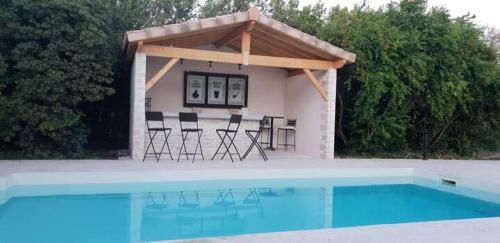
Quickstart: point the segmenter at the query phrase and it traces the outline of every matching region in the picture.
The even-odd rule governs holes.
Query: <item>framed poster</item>
[[[237,109],[247,106],[248,86],[248,76],[242,75],[230,74],[210,73],[186,71],[184,75],[184,107],[195,107],[218,108],[226,108]]]
[[[245,106],[246,96],[246,91],[247,89],[246,84],[246,80],[245,78],[235,77],[229,77],[228,82],[228,97],[227,104],[230,105],[241,106],[241,107]]]
[[[184,76],[186,81],[185,84],[185,103],[186,105],[193,104],[205,104],[206,84],[206,76],[202,75],[192,74],[188,74]]]
[[[225,105],[226,101],[226,77],[209,75],[208,78],[208,95],[207,104],[224,105]]]

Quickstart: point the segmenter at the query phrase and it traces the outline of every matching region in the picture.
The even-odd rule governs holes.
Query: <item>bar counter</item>
[[[231,115],[229,114],[214,113],[204,112],[200,112],[202,113],[198,113],[198,118],[201,119],[214,119],[229,120],[229,119]],[[260,121],[263,117],[263,115],[252,114],[242,115],[242,120],[256,121]],[[163,112],[164,118],[178,118],[179,116],[179,112]]]
[[[198,115],[198,120],[199,128],[203,129],[203,134],[201,140],[203,152],[206,161],[209,161],[212,157],[220,143],[220,139],[216,132],[216,129],[226,129],[231,115],[228,114],[202,111]],[[245,133],[246,129],[257,130],[259,127],[259,123],[263,115],[250,114],[243,115],[238,132],[235,139],[236,146],[241,156],[245,153],[251,142]],[[182,143],[179,121],[179,112],[163,111],[165,127],[172,129],[168,141],[174,160],[176,160]],[[188,152],[194,152],[196,141],[196,135],[192,132],[187,139],[186,143]],[[159,151],[164,140],[163,134],[158,134],[155,138],[155,148]],[[247,158],[260,158],[255,147]],[[145,148],[149,142],[149,136],[146,129]],[[161,160],[170,159],[169,155],[162,155]],[[186,163],[186,158],[183,154],[181,158],[181,162]],[[196,161],[201,161],[201,156],[197,154]],[[237,155],[233,155],[234,162],[238,161]],[[153,161],[153,157],[148,157],[147,161]],[[229,156],[224,157],[230,162]],[[229,146],[229,139],[225,141]],[[165,146],[164,152],[168,151]],[[236,153],[232,149],[231,153]],[[220,159],[220,155],[215,159]]]

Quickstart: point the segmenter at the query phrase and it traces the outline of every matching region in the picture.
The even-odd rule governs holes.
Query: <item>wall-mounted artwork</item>
[[[207,104],[225,105],[226,101],[226,77],[216,76],[208,76],[208,97]]]
[[[230,77],[228,81],[228,105],[230,105],[245,106],[246,94],[246,79],[242,78]]]
[[[188,104],[204,104],[205,102],[206,84],[206,77],[202,75],[188,74],[187,76],[186,74],[185,101]]]
[[[242,75],[196,72],[185,72],[184,83],[184,107],[229,108],[241,108],[247,106],[248,86],[248,76]]]

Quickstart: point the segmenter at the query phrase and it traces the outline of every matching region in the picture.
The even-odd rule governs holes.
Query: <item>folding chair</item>
[[[293,146],[294,148],[294,152],[296,149],[296,137],[295,133],[296,129],[296,119],[287,119],[287,125],[283,127],[279,127],[278,129],[277,138],[278,143],[277,146],[278,149],[280,145],[285,147],[285,151],[287,151],[288,146]],[[284,131],[285,133],[285,142],[284,144],[280,144],[279,141],[279,137],[280,131]],[[289,132],[293,134],[293,144],[289,144],[288,141],[288,134]]]
[[[245,153],[242,158],[245,159],[251,151],[255,145],[256,146],[258,150],[265,162],[266,161],[268,160],[267,156],[258,140],[262,133],[266,128],[265,129],[266,124],[264,118],[260,123],[259,130],[245,130],[246,135],[249,137],[252,142],[251,144]]]
[[[170,148],[168,142],[168,138],[171,133],[171,128],[165,128],[164,120],[162,112],[145,112],[147,128],[150,140],[144,155],[143,163],[148,155],[154,155],[158,163],[162,154],[169,154],[171,159],[173,159]],[[156,151],[154,144],[154,139],[158,132],[163,133],[165,138],[164,142],[159,152]],[[156,126],[155,128],[151,126],[150,122],[155,122],[157,123],[161,121],[161,127]],[[169,153],[163,153],[163,150],[166,144]],[[151,147],[154,153],[148,152]]]
[[[178,157],[177,162],[179,162],[181,154],[182,154],[186,155],[186,159],[189,159],[188,155],[193,155],[192,163],[193,162],[194,163],[196,155],[197,154],[201,154],[203,161],[204,159],[201,142],[201,137],[203,133],[203,129],[200,129],[198,125],[198,118],[197,113],[188,113],[180,112],[179,115],[180,127],[181,131],[182,145],[180,149]],[[194,153],[188,153],[187,150],[185,142],[187,137],[190,133],[193,133],[197,134],[197,142],[196,146],[195,151]],[[196,128],[185,128],[183,127],[183,123],[194,123],[196,124]],[[198,153],[198,146],[200,149],[200,153]],[[182,151],[184,148],[184,154]]]
[[[242,115],[237,115],[233,114],[230,118],[227,129],[217,129],[216,131],[221,140],[221,142],[218,147],[218,148],[212,158],[212,161],[216,156],[218,154],[223,154],[222,157],[223,160],[227,153],[228,154],[232,162],[234,162],[232,155],[237,154],[240,161],[242,161],[242,159],[236,146],[234,143],[234,140],[239,129],[242,117]],[[221,148],[223,144],[226,150],[224,152],[218,153]],[[236,153],[231,153],[230,149],[232,147],[235,149]],[[226,144],[226,137],[229,138],[229,145]]]
[[[261,121],[261,123],[262,123],[260,128],[259,128],[261,131],[260,140],[260,144],[263,145],[270,145],[271,127],[270,122],[270,118],[266,116],[265,115]],[[264,136],[264,132],[265,134],[267,136]],[[264,140],[265,137],[265,142]]]

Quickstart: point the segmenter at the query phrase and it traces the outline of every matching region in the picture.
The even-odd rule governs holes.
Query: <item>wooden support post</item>
[[[307,75],[314,86],[320,94],[324,101],[327,101],[327,98],[326,93],[320,82],[319,82],[310,70],[311,69],[303,69],[304,73]]]
[[[243,65],[247,65],[249,64],[250,48],[250,38],[251,40],[250,32],[244,31],[243,30],[242,35],[241,50],[242,54],[243,62],[242,60]]]
[[[146,91],[148,91],[152,86],[156,84],[165,73],[174,66],[177,61],[179,61],[179,58],[173,58],[159,70],[146,84]]]
[[[242,34],[242,32],[246,32],[250,33],[253,29],[256,23],[255,21],[251,21],[242,27],[237,29],[237,30],[230,33],[215,42],[216,49],[217,48],[221,48],[238,39]]]

